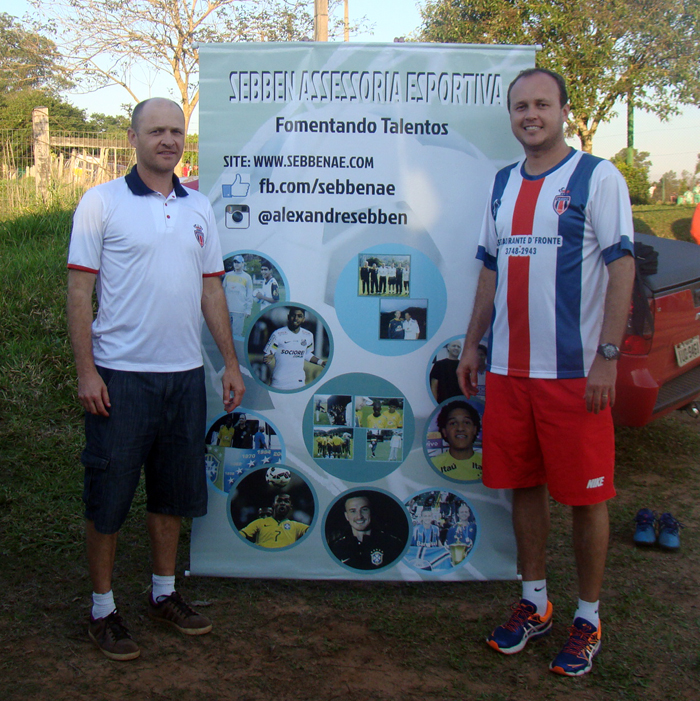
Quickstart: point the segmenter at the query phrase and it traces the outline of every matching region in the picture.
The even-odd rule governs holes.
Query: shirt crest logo
[[[307,341],[306,339],[302,339],[300,342],[300,345],[303,347],[307,345]]]
[[[194,227],[194,235],[197,241],[202,249],[204,246],[204,228],[200,225],[196,224]]]
[[[499,199],[495,199],[497,200],[493,200],[491,206],[492,216],[495,221],[497,214],[497,212],[501,205],[501,200]]]
[[[570,192],[563,187],[559,192],[559,194],[554,197],[553,204],[554,211],[559,215],[562,215],[568,208],[571,202],[571,197],[568,193]]]
[[[379,550],[373,550],[370,555],[371,563],[375,566],[381,566],[383,562],[383,551]]]
[[[286,530],[290,530],[291,528],[291,524],[287,523],[286,522],[283,526],[283,529]]]

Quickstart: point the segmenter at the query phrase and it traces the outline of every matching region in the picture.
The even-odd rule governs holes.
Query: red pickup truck
[[[676,409],[692,408],[695,401],[700,399],[700,245],[639,234],[635,234],[636,240],[654,248],[658,253],[658,271],[643,277],[643,295],[635,299],[629,318],[627,332],[621,347],[622,355],[618,362],[617,397],[613,412],[615,424],[625,426],[641,426]],[[648,312],[640,307],[648,304]]]

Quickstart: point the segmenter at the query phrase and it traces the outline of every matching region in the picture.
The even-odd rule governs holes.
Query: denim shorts
[[[107,387],[111,406],[107,417],[85,413],[86,446],[80,457],[85,469],[83,500],[85,504],[85,517],[94,522],[95,530],[104,534],[116,533],[125,522],[144,466],[148,512],[186,517],[204,516],[207,510],[207,491],[204,459],[205,453],[206,403],[203,367],[183,372],[164,373],[121,371],[97,367]]]

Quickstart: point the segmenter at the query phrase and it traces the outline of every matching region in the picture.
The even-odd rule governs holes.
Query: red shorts
[[[488,372],[486,379],[486,404],[483,420],[483,482],[487,487],[499,489],[524,488],[547,484],[551,496],[558,502],[569,505],[588,505],[602,502],[614,496],[614,431],[610,408],[596,414],[586,411],[584,397],[586,378],[552,380],[504,376]]]

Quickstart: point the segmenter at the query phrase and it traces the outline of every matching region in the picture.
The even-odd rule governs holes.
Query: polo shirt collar
[[[137,167],[135,164],[131,171],[125,177],[125,181],[133,195],[140,196],[144,196],[155,192],[145,184],[137,172]],[[187,197],[188,193],[185,187],[181,185],[178,177],[174,174],[172,175],[174,193],[178,197]]]

